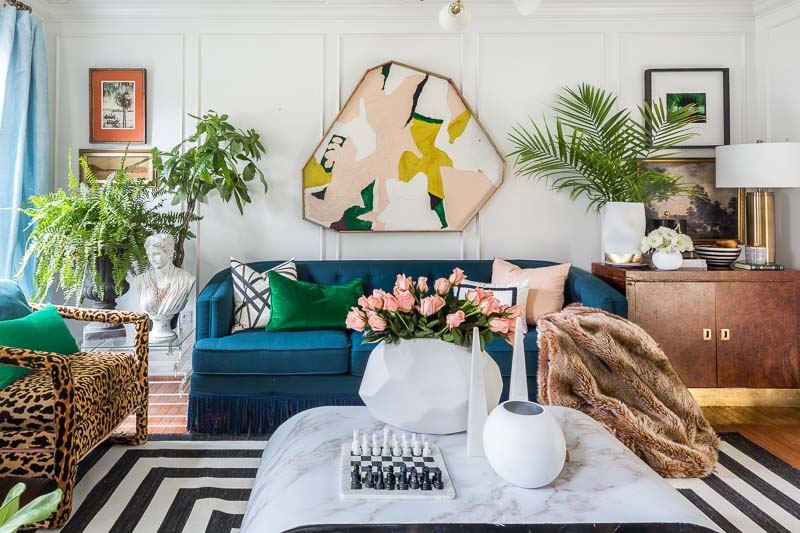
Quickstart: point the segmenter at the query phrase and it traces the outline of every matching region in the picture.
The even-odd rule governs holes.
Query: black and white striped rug
[[[75,506],[72,518],[61,531],[65,533],[91,533],[112,532],[159,533],[236,532],[240,526],[265,443],[261,440],[198,440],[180,436],[157,436],[169,440],[153,440],[141,447],[109,446],[97,450],[81,463],[80,478],[75,490]],[[800,472],[737,433],[723,434],[719,463],[714,473],[706,479],[669,480],[679,491],[726,532],[759,533],[800,532]]]

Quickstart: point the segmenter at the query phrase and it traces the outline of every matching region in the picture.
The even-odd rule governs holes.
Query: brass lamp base
[[[758,246],[767,248],[767,263],[775,263],[775,226],[774,193],[761,190],[753,192],[748,192],[746,196],[747,240],[747,246]]]

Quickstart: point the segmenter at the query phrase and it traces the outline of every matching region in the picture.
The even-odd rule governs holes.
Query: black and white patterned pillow
[[[230,333],[236,333],[248,329],[265,328],[270,319],[271,299],[271,293],[269,285],[268,272],[273,271],[293,280],[297,280],[297,271],[293,258],[263,273],[259,273],[241,261],[230,258],[232,276],[234,304],[234,324]]]
[[[476,282],[466,279],[459,286],[453,287],[453,293],[456,298],[464,301],[467,297],[467,292],[472,289],[480,288],[492,292],[495,297],[499,300],[501,304],[510,306],[521,305],[524,311],[527,306],[529,287],[528,280],[504,284],[496,283],[486,283]],[[523,331],[527,333],[527,323],[523,319]]]

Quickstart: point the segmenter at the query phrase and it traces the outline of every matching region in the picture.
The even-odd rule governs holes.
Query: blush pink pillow
[[[529,325],[535,325],[537,320],[544,314],[562,310],[564,303],[564,287],[571,265],[570,263],[538,268],[525,269],[496,257],[493,264],[492,283],[512,283],[527,280],[529,287],[526,310],[526,317]]]

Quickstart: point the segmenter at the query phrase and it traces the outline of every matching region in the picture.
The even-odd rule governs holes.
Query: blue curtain
[[[41,22],[30,14],[12,7],[1,7],[0,12],[0,278],[14,277],[24,252],[28,219],[16,210],[25,205],[29,197],[49,190],[51,181],[49,175],[50,136],[48,110],[47,64],[43,30]],[[30,266],[20,280],[20,287],[30,296],[33,287],[32,270]]]

